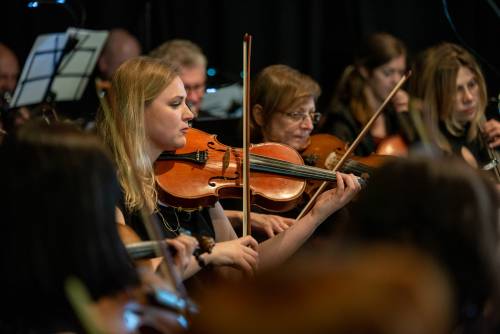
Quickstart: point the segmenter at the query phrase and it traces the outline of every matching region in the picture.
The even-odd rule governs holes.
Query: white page
[[[55,65],[60,62],[56,75],[52,83],[50,90],[56,94],[55,101],[71,101],[80,99],[88,82],[88,78],[92,72],[108,35],[108,31],[96,31],[70,28],[64,33],[47,34],[38,36],[27,59],[10,105],[11,108],[39,103],[43,101],[52,75],[55,71]],[[76,37],[78,41],[74,48],[60,60],[64,48],[70,36]]]
[[[75,47],[62,61],[58,71],[58,74],[53,83],[52,90],[56,95],[56,101],[66,101],[79,100],[84,92],[89,77],[92,73],[96,64],[98,58],[108,35],[108,31],[98,31],[70,28],[67,31],[68,36],[74,35],[79,41]]]
[[[54,66],[58,63],[61,56],[62,49],[66,43],[68,37],[66,33],[55,33],[53,34],[46,34],[38,36],[32,48],[24,66],[10,105],[11,108],[38,103],[42,101],[47,90],[51,75],[55,70]]]

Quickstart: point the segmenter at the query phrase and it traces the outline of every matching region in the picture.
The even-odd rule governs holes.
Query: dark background
[[[427,47],[442,41],[460,42],[445,17],[442,0],[254,0],[250,1],[222,0],[162,0],[86,1],[66,0],[66,7],[71,8],[75,17],[81,17],[81,6],[86,8],[85,28],[96,29],[124,28],[136,35],[147,52],[164,41],[173,38],[187,38],[200,45],[208,57],[209,65],[218,69],[220,80],[234,81],[239,79],[242,60],[242,36],[246,32],[253,34],[252,74],[270,64],[284,63],[310,75],[319,82],[323,89],[320,108],[328,102],[337,79],[343,69],[352,59],[355,48],[364,36],[375,31],[384,31],[394,34],[406,43],[411,55]],[[487,81],[490,95],[497,96],[500,92],[499,56],[500,20],[486,0],[448,0],[448,9],[459,33],[465,42],[493,66],[481,62]],[[1,4],[0,40],[12,48],[23,63],[36,36],[42,33],[61,31],[76,23],[67,9],[60,5],[41,5],[36,9],[28,9],[24,0],[3,0]],[[500,6],[500,0],[491,0],[496,6]]]

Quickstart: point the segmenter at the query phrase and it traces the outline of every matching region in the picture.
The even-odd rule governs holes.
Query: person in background
[[[176,39],[165,42],[149,53],[151,57],[162,59],[166,62],[179,69],[179,76],[184,84],[187,95],[187,104],[196,119],[199,116],[202,100],[205,94],[206,82],[206,76],[207,60],[200,47],[194,43],[188,40],[179,39]]]
[[[20,72],[19,65],[17,58],[11,49],[10,49],[4,44],[0,43],[0,92],[4,93],[7,92],[13,94],[15,88],[17,84],[18,77]]]
[[[101,54],[98,59],[97,64],[101,79],[103,80],[110,81],[113,74],[120,64],[129,59],[138,56],[143,52],[140,44],[136,37],[135,37],[126,30],[119,28],[111,29]]]
[[[473,56],[462,47],[451,43],[443,43],[426,50],[419,55],[415,64],[416,69],[411,88],[412,94],[421,100],[423,116],[431,141],[444,152],[460,156],[473,166],[482,167],[493,161],[497,150],[500,145],[500,122],[494,119],[486,120],[485,113],[487,102],[486,83],[479,65]],[[497,184],[500,179],[496,179]]]
[[[251,139],[252,143],[275,142],[287,145],[301,153],[308,148],[311,142],[311,135],[321,115],[316,108],[316,102],[321,93],[321,89],[317,82],[311,77],[283,64],[279,64],[266,67],[257,74],[252,85],[251,99],[250,103],[251,107],[250,123],[251,133]],[[332,221],[348,220],[347,211],[343,208],[330,217]],[[303,202],[293,210],[283,213],[284,216],[296,218],[304,206]],[[320,228],[319,234],[323,234],[325,229],[332,229],[335,224],[323,224]],[[282,225],[290,224],[290,220],[283,219]],[[317,166],[324,169],[326,166]]]
[[[268,142],[276,142],[288,145],[298,151],[302,151],[309,145],[311,133],[322,115],[316,109],[316,102],[321,92],[319,85],[310,77],[286,65],[273,65],[265,68],[258,74],[252,86],[251,103],[251,137],[253,143]]]
[[[11,110],[8,108],[9,100],[13,96],[17,83],[20,71],[18,59],[14,53],[9,47],[2,43],[0,43],[0,111],[1,115],[0,122],[0,143],[2,140],[3,136],[7,133],[15,131],[16,128],[25,122],[30,118],[30,114],[27,108],[18,108]]]
[[[406,48],[402,41],[387,33],[374,33],[366,39],[355,59],[354,64],[348,66],[344,71],[336,89],[330,108],[321,121],[319,127],[319,132],[332,134],[348,143],[352,143],[375,112],[400,80],[406,71],[407,53]],[[366,156],[376,152],[379,145],[390,136],[397,134],[403,135],[405,143],[410,143],[415,140],[415,132],[407,112],[409,108],[409,94],[401,88],[393,98],[385,111],[381,113],[359,145],[355,152],[357,155]],[[400,152],[402,156],[406,152]]]

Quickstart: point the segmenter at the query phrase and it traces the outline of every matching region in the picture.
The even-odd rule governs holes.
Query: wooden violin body
[[[391,135],[380,142],[375,153],[381,155],[387,155],[404,157],[408,156],[408,146],[401,135]]]
[[[328,134],[317,134],[311,136],[309,145],[301,154],[306,164],[322,168],[332,169],[335,165],[345,153],[347,148],[347,144],[335,136]],[[346,173],[352,173],[359,176],[366,176],[370,174],[374,168],[378,168],[390,158],[389,156],[373,154],[367,157],[351,156],[348,158],[343,166],[341,166],[340,171]]]
[[[219,198],[240,198],[242,193],[241,154],[241,149],[228,147],[218,142],[215,135],[210,135],[195,129],[190,129],[186,135],[187,145],[181,149],[162,155],[155,165],[155,176],[160,189],[160,200],[175,207],[192,208],[213,206]],[[305,187],[305,180],[293,176],[281,175],[271,172],[257,171],[253,160],[251,160],[250,184],[252,196],[252,203],[271,211],[287,211],[300,201],[301,195]],[[287,146],[275,143],[253,145],[250,149],[251,159],[262,157],[276,159],[303,166],[303,161],[299,153]]]
[[[335,136],[328,134],[317,134],[311,136],[309,145],[301,154],[306,164],[317,167],[332,170],[345,153],[347,148],[347,144]],[[374,169],[379,167],[384,163],[388,161],[391,157],[383,155],[373,154],[366,157],[350,156],[339,170],[344,173],[351,173],[360,177],[367,179]],[[308,180],[305,192],[307,196],[312,197],[316,191],[321,185],[321,181],[312,180]]]

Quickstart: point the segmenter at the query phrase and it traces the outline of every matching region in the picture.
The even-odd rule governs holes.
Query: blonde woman
[[[337,188],[323,194],[309,214],[282,233],[259,244],[250,236],[238,238],[219,203],[211,208],[189,213],[179,212],[173,208],[158,204],[153,171],[153,164],[162,152],[182,148],[186,143],[186,133],[193,115],[186,104],[186,93],[183,83],[174,70],[161,60],[144,57],[128,60],[119,67],[112,79],[112,85],[114,92],[112,100],[114,107],[108,118],[102,114],[98,121],[98,127],[101,135],[113,152],[124,197],[124,204],[118,209],[125,217],[124,221],[142,235],[139,225],[134,222],[134,212],[140,209],[145,209],[151,214],[158,213],[163,224],[165,237],[172,237],[176,235],[179,227],[210,232],[215,238],[216,244],[211,254],[204,254],[198,262],[193,259],[185,274],[186,278],[201,269],[199,265],[230,266],[252,274],[258,267],[266,267],[283,261],[299,248],[325,218],[351,200],[361,187],[354,177],[339,174]],[[141,181],[140,189],[134,189],[123,176],[130,166],[134,166]],[[117,139],[110,129],[112,122],[118,129]]]

